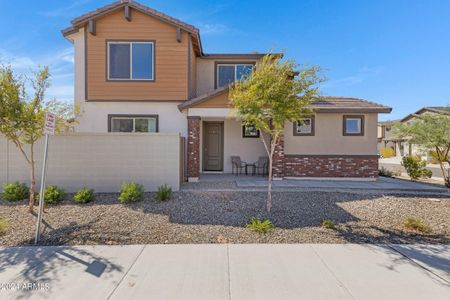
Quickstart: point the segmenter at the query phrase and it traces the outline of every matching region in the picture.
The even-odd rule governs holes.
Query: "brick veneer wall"
[[[284,155],[284,177],[353,177],[374,178],[378,177],[378,155],[319,155]]]
[[[275,147],[273,158],[273,164],[272,168],[273,172],[273,177],[276,178],[282,178],[284,174],[285,163],[284,146],[284,138],[280,137],[278,142]]]
[[[193,117],[189,116],[187,119],[188,123],[188,130],[187,153],[187,168],[188,178],[198,178],[200,174],[200,117]]]

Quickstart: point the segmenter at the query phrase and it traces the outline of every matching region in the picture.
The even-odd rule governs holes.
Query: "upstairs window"
[[[234,64],[229,64],[221,63],[217,64],[216,73],[216,79],[217,77],[216,84],[217,88],[223,87],[228,85],[236,81],[244,79],[248,77],[251,73],[254,65],[250,63]]]
[[[149,81],[154,80],[154,42],[107,42],[108,62],[108,80],[147,80]]]
[[[346,136],[363,136],[364,134],[364,116],[350,116],[348,115],[343,117],[343,135]]]

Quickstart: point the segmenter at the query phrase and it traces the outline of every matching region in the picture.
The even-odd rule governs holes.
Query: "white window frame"
[[[108,81],[154,81],[155,59],[155,51],[154,42],[152,41],[108,41],[107,44],[107,75]],[[110,45],[112,44],[129,44],[130,46],[130,77],[128,78],[111,78],[110,75]],[[151,78],[149,79],[143,79],[139,78],[137,79],[133,79],[133,66],[132,68],[133,60],[133,44],[150,44],[152,48],[152,67]]]
[[[251,66],[253,73],[254,64],[250,63],[218,63],[216,66],[216,87],[219,87],[219,67],[222,66],[234,66],[234,81],[235,83],[238,79],[237,78],[237,66]]]
[[[112,116],[110,119],[110,124],[111,132],[119,132],[117,131],[113,131],[113,121],[116,120],[133,120],[133,131],[132,129],[131,133],[136,133],[135,128],[135,123],[136,119],[155,119],[156,123],[155,127],[156,125],[155,131],[141,132],[138,133],[153,133],[158,132],[158,126],[157,121],[158,123],[158,119],[156,116],[150,117],[138,117],[140,116],[134,117],[120,117]]]

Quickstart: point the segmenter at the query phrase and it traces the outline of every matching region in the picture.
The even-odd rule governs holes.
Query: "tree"
[[[408,139],[410,143],[420,145],[428,150],[434,151],[436,160],[439,162],[440,168],[446,185],[450,187],[449,175],[444,168],[446,164],[450,167],[450,116],[436,113],[428,113],[421,115],[416,115],[412,122],[404,123],[399,123],[394,126],[394,133],[397,137]]]
[[[295,71],[298,66],[293,60],[281,61],[280,57],[272,55],[267,55],[258,62],[253,71],[246,79],[236,82],[230,89],[230,100],[233,107],[237,109],[238,116],[242,119],[244,125],[252,125],[269,137],[271,141],[266,141],[264,135],[260,134],[269,158],[268,192],[266,208],[269,213],[272,206],[272,197],[273,157],[277,144],[282,137],[286,123],[300,120],[307,115],[313,113],[309,105],[318,97],[318,84],[324,80],[320,75],[320,67],[310,67]]]
[[[58,132],[66,128],[70,120],[69,116],[73,110],[69,105],[55,100],[44,102],[45,93],[50,84],[49,80],[50,76],[48,67],[45,67],[36,72],[34,78],[28,81],[24,76],[16,75],[10,66],[0,66],[0,133],[16,146],[30,167],[30,187],[29,210],[32,213],[35,200],[36,181],[35,178],[35,165],[36,163],[34,150],[36,142],[43,136],[43,129],[45,113],[51,111],[57,114],[57,130]],[[30,82],[34,92],[31,98],[26,92],[26,88]]]

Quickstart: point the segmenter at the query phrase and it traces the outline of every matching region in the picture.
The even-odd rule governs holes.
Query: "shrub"
[[[411,179],[427,178],[431,178],[432,173],[430,170],[426,169],[426,161],[417,156],[405,156],[402,160],[402,165],[406,170]]]
[[[0,218],[0,234],[4,234],[6,231],[9,225],[8,220],[3,218]]]
[[[428,156],[431,164],[440,164],[440,162],[450,161],[449,160],[449,156],[447,155],[442,155],[444,154],[439,155],[436,150],[432,150],[428,152]]]
[[[393,148],[389,147],[384,148],[380,149],[380,154],[382,158],[388,158],[393,157],[395,156],[395,152]]]
[[[44,202],[48,204],[56,204],[60,202],[64,199],[65,195],[65,191],[62,189],[54,185],[49,185],[45,188],[44,193]],[[38,194],[36,198],[38,201],[40,197],[40,194]]]
[[[336,225],[334,221],[329,219],[325,219],[321,221],[321,226],[328,229],[335,229],[336,227]]]
[[[424,233],[428,233],[431,232],[431,228],[422,220],[418,218],[413,217],[409,217],[404,220],[403,224],[405,228],[416,231]]]
[[[77,191],[73,198],[75,202],[80,203],[87,203],[92,201],[93,199],[94,201],[94,191],[95,190],[84,187]]]
[[[125,203],[130,203],[140,201],[143,199],[144,194],[144,190],[142,186],[138,184],[134,183],[124,183],[122,186],[119,198],[120,202]]]
[[[4,200],[11,201],[18,201],[23,200],[29,198],[29,189],[25,183],[16,182],[8,184],[4,184],[2,193],[2,197]]]
[[[172,192],[172,188],[166,185],[161,185],[163,186],[158,187],[158,189],[156,193],[156,198],[160,201],[165,201],[171,198]]]
[[[439,156],[435,150],[433,150],[428,153],[429,159],[431,164],[439,164]]]
[[[263,234],[267,233],[268,232],[274,228],[274,226],[270,220],[261,220],[258,218],[252,218],[248,224],[245,226],[249,229],[258,233]]]
[[[401,175],[401,171],[399,170],[390,170],[382,166],[379,170],[379,176],[388,177],[400,176]]]

